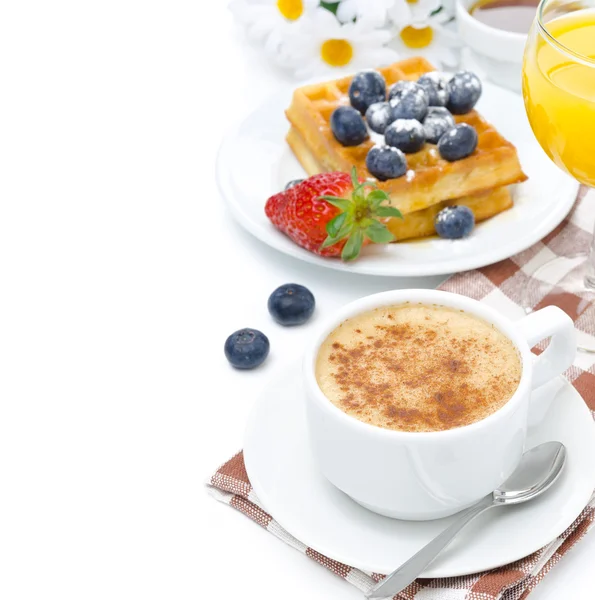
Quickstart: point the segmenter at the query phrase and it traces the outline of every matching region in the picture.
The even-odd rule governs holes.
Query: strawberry
[[[389,199],[386,193],[376,188],[376,184],[368,181],[360,182],[353,168],[351,175],[341,172],[324,173],[312,176],[294,187],[274,195],[268,199],[265,208],[266,215],[277,228],[302,247],[321,256],[340,257],[347,262],[357,258],[362,247],[370,243],[386,243],[394,241],[394,237],[379,218],[402,217],[399,210],[385,204]],[[365,188],[373,188],[369,193]]]

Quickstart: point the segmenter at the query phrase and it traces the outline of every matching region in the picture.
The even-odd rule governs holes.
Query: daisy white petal
[[[412,19],[413,22],[423,21],[427,19],[436,11],[441,7],[441,0],[418,0],[410,4]]]
[[[405,0],[395,0],[388,11],[388,16],[391,22],[398,26],[402,27],[410,24],[412,17],[411,5]]]
[[[296,23],[305,15],[306,11],[318,5],[318,0],[233,0],[229,6],[236,19],[245,27],[248,38],[252,41],[266,43],[268,36],[274,33],[278,36],[286,35],[288,25],[292,25]]]
[[[423,56],[436,67],[455,67],[458,61],[455,50],[460,46],[460,42],[454,33],[447,30],[431,18],[424,23],[417,23],[408,25],[400,29],[389,45],[403,57]]]
[[[455,6],[457,1],[453,0],[443,0],[442,5],[445,12],[451,17],[455,15],[456,10]]]
[[[299,79],[334,72],[338,75],[342,72],[352,71],[362,68],[373,68],[392,62],[398,58],[395,51],[385,46],[391,37],[389,31],[374,29],[369,22],[363,20],[342,24],[328,11],[319,8],[309,13],[300,24],[299,34],[292,37],[292,56],[299,65],[295,70],[295,74]]]
[[[382,26],[386,23],[387,17],[387,11],[394,5],[395,0],[341,0],[337,9],[337,18],[344,23],[350,22],[355,19],[364,20],[375,26]]]

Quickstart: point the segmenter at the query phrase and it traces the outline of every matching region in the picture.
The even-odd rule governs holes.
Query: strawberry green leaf
[[[370,208],[374,211],[385,201],[389,201],[389,198],[385,191],[379,190],[373,190],[367,195],[367,199],[370,205]]]
[[[354,204],[354,208],[364,206],[366,203],[364,190],[361,188],[357,188],[357,189],[353,191],[352,196],[351,196]]]
[[[350,200],[345,199],[332,196],[319,196],[317,200],[324,200],[343,211],[347,211],[352,204]]]
[[[358,184],[357,188],[364,188],[366,187],[375,188],[373,189],[377,188],[377,183],[373,181],[370,181],[366,180]]]
[[[353,189],[347,198],[341,198],[330,195],[322,195],[317,199],[324,200],[341,211],[328,221],[326,228],[327,237],[321,245],[321,249],[332,246],[340,242],[344,243],[341,255],[342,259],[346,261],[354,260],[358,256],[365,240],[380,244],[394,241],[394,236],[378,218],[395,217],[401,217],[401,211],[389,205],[389,196],[385,191],[378,189],[377,184],[372,181],[358,182],[357,172],[354,167],[350,173],[353,185]]]
[[[339,240],[337,237],[329,236],[327,236],[327,237],[321,245],[319,249],[323,249],[336,244]]]
[[[348,218],[335,237],[336,240],[339,241],[343,239],[349,235],[352,232],[353,228],[353,224],[350,220],[349,218]]]
[[[358,184],[356,188],[354,188],[354,190],[353,194],[361,197],[362,199],[364,196],[364,191],[366,187],[374,189],[377,187],[375,182],[369,181],[365,181],[359,184]]]
[[[381,223],[375,221],[365,229],[365,234],[372,242],[380,244],[388,243],[394,241],[395,239],[394,235]]]
[[[345,237],[345,235],[340,237],[338,236],[333,237],[331,236],[327,236],[327,237],[321,245],[320,247],[321,251],[323,249],[334,245],[341,241]]]
[[[389,200],[389,196],[386,192],[382,190],[377,189],[370,192],[367,197],[369,201],[374,201],[378,200],[382,201]]]
[[[345,261],[349,261],[354,260],[358,256],[361,249],[363,243],[364,237],[363,233],[361,229],[356,229],[348,239],[342,251],[341,258]]]
[[[328,235],[325,240],[321,246],[321,249],[331,246],[337,243],[342,240],[350,234],[352,230],[352,224],[347,220],[345,224],[341,227],[335,236]]]
[[[350,173],[352,182],[354,189],[357,189],[359,182],[357,174],[357,171],[355,166],[353,166]]]
[[[376,185],[372,182],[363,182],[354,189],[352,193],[352,198],[355,205],[359,207],[363,207],[368,206],[367,198],[365,188],[368,187],[373,187]]]
[[[378,206],[375,211],[376,216],[383,217],[392,217],[403,218],[401,212],[397,208],[389,206]]]
[[[347,213],[345,212],[340,213],[330,221],[326,224],[326,231],[330,237],[336,237],[339,231],[344,224],[347,217]]]

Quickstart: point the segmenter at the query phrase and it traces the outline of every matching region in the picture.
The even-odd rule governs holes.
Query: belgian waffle
[[[446,200],[470,196],[514,183],[525,181],[526,177],[521,168],[515,147],[474,110],[467,114],[455,117],[455,121],[469,123],[478,131],[478,147],[468,158],[453,162],[442,160],[435,145],[427,144],[419,152],[407,155],[408,173],[402,177],[378,183],[378,187],[388,193],[392,205],[400,209],[404,214],[425,209]],[[330,116],[337,107],[349,103],[348,93],[351,77],[301,87],[295,90],[291,104],[285,113],[292,126],[286,140],[309,175],[329,171],[350,171],[354,165],[360,177],[374,179],[365,167],[365,157],[374,143],[371,138],[357,146],[345,147],[335,140],[330,127]],[[402,79],[415,80],[425,73],[436,69],[423,58],[412,58],[379,69],[389,86]]]
[[[504,187],[466,197],[444,201],[433,205],[427,208],[409,213],[404,215],[403,219],[394,218],[389,220],[387,227],[394,235],[397,242],[409,239],[426,237],[435,235],[435,229],[434,222],[437,215],[445,206],[454,205],[465,205],[473,211],[476,222],[484,221],[512,207],[513,203],[509,189]]]
[[[513,203],[511,195],[506,186],[501,187],[458,198],[437,202],[428,207],[410,212],[410,207],[401,208],[404,219],[389,219],[388,227],[395,236],[397,241],[430,236],[435,234],[434,220],[439,211],[447,205],[462,204],[468,206],[474,213],[476,222],[486,220],[512,207]],[[287,136],[287,140],[294,153],[299,157],[302,165],[310,176],[325,171],[318,159],[311,153],[302,137],[292,126]]]

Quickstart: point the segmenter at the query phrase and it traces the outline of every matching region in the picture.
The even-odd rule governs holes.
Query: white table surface
[[[0,597],[10,599],[249,598],[294,600],[362,597],[357,590],[285,546],[241,515],[207,497],[202,483],[213,468],[241,446],[244,423],[258,392],[278,368],[298,358],[316,320],[347,301],[372,292],[413,285],[436,286],[438,278],[413,281],[354,277],[305,265],[268,249],[232,223],[219,198],[214,179],[215,151],[227,125],[243,116],[287,80],[267,66],[241,42],[223,2],[111,0],[101,2],[7,2],[0,17],[0,283]],[[533,595],[536,600],[593,598],[595,541],[594,535],[572,551]],[[316,317],[307,327],[285,330],[271,322],[266,309],[267,296],[276,286],[292,280],[310,286],[318,301]],[[243,325],[261,328],[271,338],[272,354],[262,369],[237,373],[227,365],[221,348],[227,335]]]

